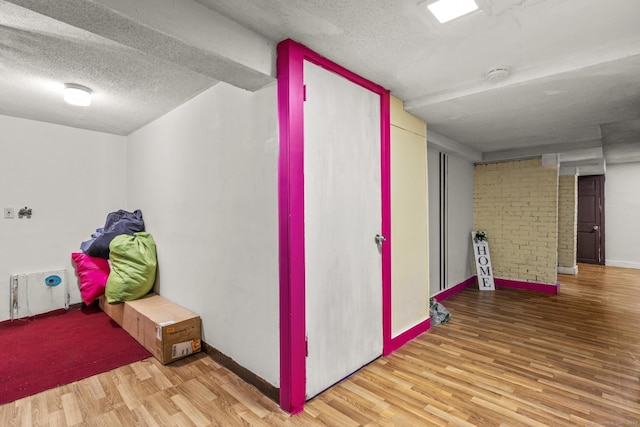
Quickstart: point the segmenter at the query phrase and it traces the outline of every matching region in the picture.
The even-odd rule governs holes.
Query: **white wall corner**
[[[482,152],[470,146],[458,142],[437,133],[429,130],[427,124],[427,140],[428,148],[459,157],[472,162],[481,162],[483,157]]]
[[[559,158],[558,154],[544,154],[541,156],[542,160],[542,166],[545,167],[558,167],[559,165]]]
[[[569,167],[563,166],[561,165],[559,169],[559,175],[562,176],[576,176],[578,172],[577,167]]]
[[[577,275],[578,271],[578,265],[571,267],[564,267],[558,266],[557,269],[557,273],[560,274]]]

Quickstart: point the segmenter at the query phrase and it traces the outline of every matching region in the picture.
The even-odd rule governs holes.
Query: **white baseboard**
[[[577,265],[573,267],[564,267],[558,266],[557,269],[557,273],[562,274],[577,275],[578,271],[578,267]]]
[[[626,268],[640,269],[640,263],[638,262],[621,261],[611,260],[606,260],[605,263],[606,266],[610,266]]]

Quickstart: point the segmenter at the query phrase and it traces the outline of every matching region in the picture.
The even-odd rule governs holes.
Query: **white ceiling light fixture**
[[[478,9],[478,7],[475,0],[439,0],[427,6],[440,23],[444,23],[465,15]]]
[[[84,86],[78,84],[70,83],[65,83],[64,94],[64,99],[67,103],[78,106],[88,106],[91,104],[92,90]]]

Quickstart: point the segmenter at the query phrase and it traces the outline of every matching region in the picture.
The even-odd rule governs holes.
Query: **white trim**
[[[640,263],[636,262],[621,261],[611,260],[606,260],[605,263],[606,266],[610,266],[626,268],[640,269]]]
[[[577,275],[578,271],[578,265],[571,267],[564,267],[558,266],[557,268],[557,272],[558,274],[562,274]]]

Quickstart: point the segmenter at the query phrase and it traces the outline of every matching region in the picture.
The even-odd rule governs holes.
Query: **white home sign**
[[[492,270],[488,243],[486,239],[486,233],[481,231],[472,231],[472,239],[477,272],[478,284],[480,290],[495,290],[494,280]]]

